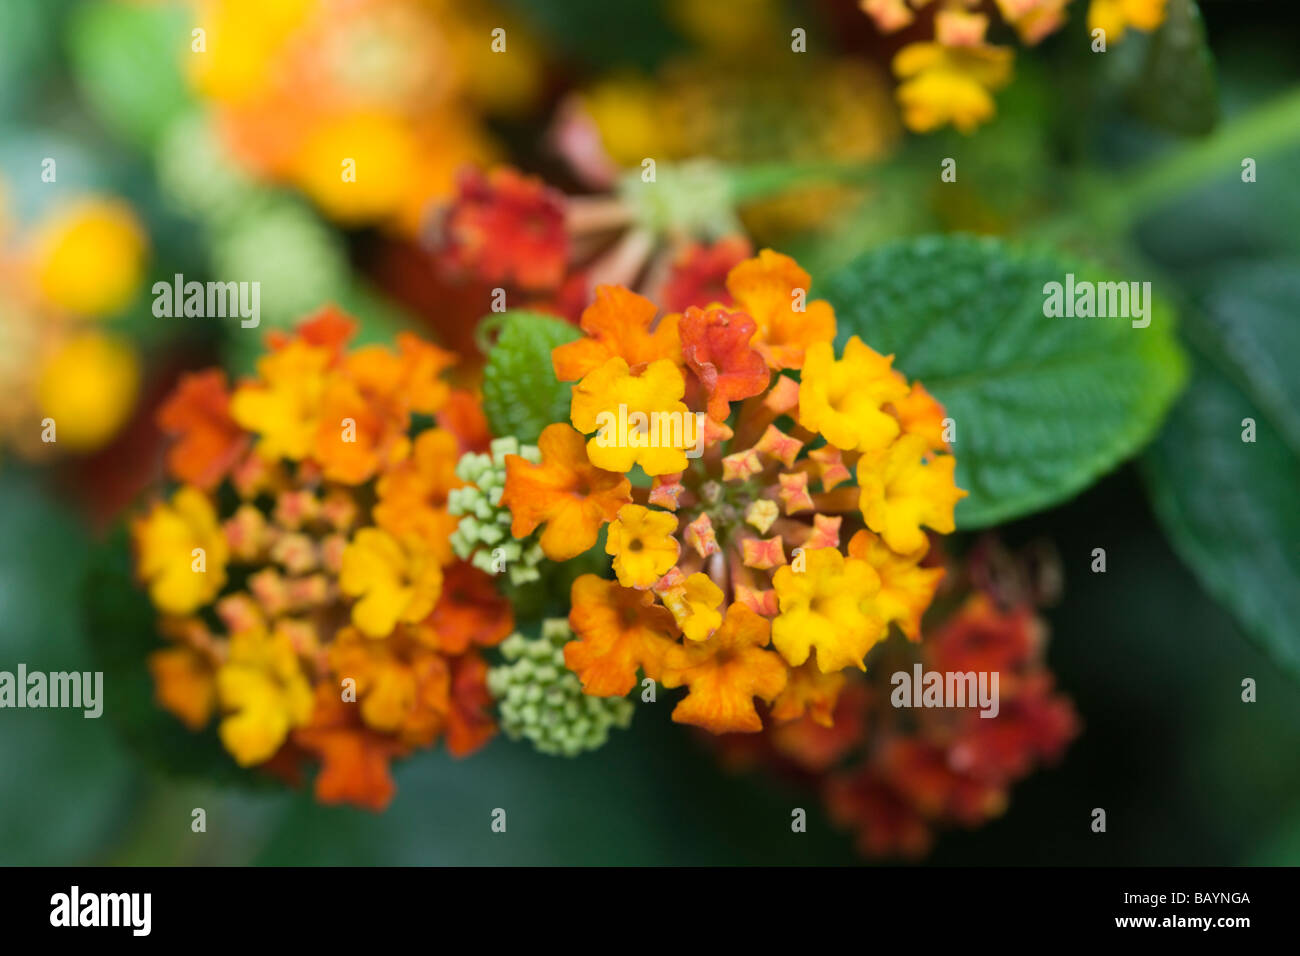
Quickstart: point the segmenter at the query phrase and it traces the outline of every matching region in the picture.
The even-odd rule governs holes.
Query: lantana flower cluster
[[[395,347],[346,348],[356,323],[328,308],[302,324],[294,335],[274,334],[254,377],[229,387],[221,371],[189,374],[159,411],[159,424],[173,439],[166,467],[179,486],[133,523],[137,573],[162,618],[161,629],[171,643],[149,657],[159,703],[197,732],[216,720],[220,742],[241,767],[263,766],[292,778],[308,758],[321,762],[314,784],[319,799],[381,809],[393,795],[389,761],[443,739],[453,755],[471,753],[494,733],[481,648],[500,643],[513,629],[513,613],[484,572],[455,557],[448,538],[459,519],[448,512],[448,497],[461,483],[453,471],[461,454],[486,447],[486,429],[472,398],[442,380],[452,356],[408,333],[399,336]]]
[[[939,708],[904,713],[886,705],[886,688],[874,684],[851,704],[876,717],[863,717],[859,723],[871,731],[862,759],[828,776],[824,792],[832,818],[856,830],[858,846],[866,854],[920,856],[929,850],[935,829],[950,826],[977,827],[1002,814],[1008,806],[1010,788],[1042,762],[1056,761],[1080,728],[1072,703],[1056,691],[1054,677],[1045,664],[1046,626],[1029,605],[999,608],[989,596],[977,592],[969,597],[922,648],[921,659],[926,670],[944,673],[995,672],[1000,678],[998,715],[986,720],[978,708]]]
[[[933,40],[907,43],[893,58],[893,71],[901,82],[896,92],[908,128],[926,133],[949,124],[967,134],[992,118],[996,110],[992,94],[1010,83],[1014,53],[1011,47],[992,44],[985,39],[990,23],[981,0],[860,0],[860,5],[882,32],[893,33],[912,26],[922,11],[933,11]],[[1103,31],[1107,43],[1118,42],[1129,28],[1151,32],[1164,21],[1166,0],[1090,0],[1087,15],[1088,32]],[[1023,43],[1033,46],[1065,25],[1071,0],[996,0],[997,12]]]
[[[507,292],[508,301],[578,320],[598,285],[620,285],[641,291],[673,311],[727,299],[723,282],[729,270],[753,252],[730,207],[717,198],[727,191],[716,170],[706,165],[662,170],[662,181],[641,191],[639,175],[626,178],[618,191],[568,196],[538,178],[504,165],[485,171],[467,166],[460,171],[454,196],[440,208],[431,233],[439,271],[454,280],[482,283],[485,295],[496,288]],[[695,207],[687,222],[668,221],[661,210],[633,200],[648,193],[666,203]]]
[[[556,377],[572,384],[569,421],[547,425],[539,438],[540,463],[508,455],[502,503],[511,510],[513,536],[523,538],[540,529],[540,548],[553,561],[567,561],[595,547],[600,539],[613,564],[609,575],[580,575],[573,584],[566,662],[590,696],[622,697],[643,681],[687,690],[672,719],[718,733],[759,731],[765,718],[779,723],[811,715],[829,723],[847,670],[863,670],[868,653],[895,627],[914,640],[944,571],[926,564],[930,532],[949,533],[960,497],[940,403],[854,335],[837,355],[835,314],[829,302],[809,298],[810,277],[789,257],[766,250],[731,269],[725,284],[733,305],[711,305],[660,316],[656,304],[621,287],[601,287],[580,321],[584,336],[552,351]]]
[[[850,677],[827,725],[807,716],[752,737],[729,736],[716,739],[722,762],[732,770],[766,769],[809,785],[819,793],[833,822],[855,833],[858,850],[869,857],[920,857],[930,849],[937,831],[952,827],[977,827],[1005,812],[1013,785],[1043,763],[1058,760],[1081,726],[1071,701],[1059,692],[1046,662],[1047,628],[1027,594],[1003,601],[996,591],[976,586],[960,562],[955,569],[964,585],[950,588],[951,577],[945,581],[943,603],[952,610],[928,630],[922,644],[891,643],[872,673]],[[915,709],[894,707],[895,673],[911,674],[918,665],[926,672],[998,674],[998,712],[992,719],[981,716],[980,708],[926,707]]]

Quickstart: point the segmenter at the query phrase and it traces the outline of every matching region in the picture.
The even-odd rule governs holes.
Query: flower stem
[[[879,165],[872,163],[813,162],[797,162],[787,163],[775,162],[732,167],[728,172],[732,202],[738,204],[773,197],[795,188],[816,184],[863,185],[875,178]]]
[[[1085,188],[1076,206],[1080,211],[1047,222],[1039,234],[1049,237],[1087,232],[1094,240],[1120,237],[1158,207],[1207,181],[1241,173],[1244,158],[1259,159],[1263,156],[1300,143],[1300,86],[1218,127],[1212,134],[1188,146],[1178,147],[1118,180],[1094,181]]]

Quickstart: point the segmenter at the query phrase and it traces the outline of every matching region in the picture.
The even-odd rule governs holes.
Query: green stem
[[[1084,186],[1075,212],[1050,219],[1034,231],[1038,238],[1055,239],[1080,235],[1103,241],[1120,237],[1160,205],[1217,176],[1239,175],[1243,158],[1256,159],[1300,143],[1300,86],[1219,126],[1213,133],[1189,145],[1173,147],[1167,154],[1120,178],[1097,179]],[[772,163],[733,167],[727,171],[732,202],[738,204],[772,197],[800,187],[827,182],[851,186],[883,181],[893,173],[889,163],[847,163],[828,161]]]
[[[1094,240],[1120,237],[1159,206],[1212,178],[1240,173],[1244,158],[1258,159],[1262,156],[1300,143],[1300,88],[1296,88],[1241,116],[1222,124],[1214,133],[1191,145],[1180,147],[1114,182],[1095,182],[1085,189],[1081,202],[1075,204],[1081,211],[1046,224],[1042,231],[1050,236],[1087,232]]]
[[[732,201],[737,204],[774,197],[795,188],[817,184],[864,185],[878,176],[879,165],[874,163],[806,162],[782,163],[778,162],[733,167],[727,170]]]

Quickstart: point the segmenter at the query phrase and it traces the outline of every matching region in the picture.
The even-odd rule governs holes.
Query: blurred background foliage
[[[970,232],[1056,246],[1064,256],[1155,279],[1191,355],[1191,380],[1150,447],[1114,470],[1149,434],[1062,496],[1034,504],[1056,506],[999,528],[1009,545],[1050,538],[1064,557],[1065,597],[1049,611],[1051,667],[1085,723],[1063,761],[1018,785],[1005,816],[978,830],[944,833],[927,862],[942,864],[1300,864],[1300,508],[1300,403],[1296,385],[1300,191],[1297,16],[1288,4],[1202,2],[1203,34],[1190,1],[1173,0],[1170,29],[1092,57],[1079,21],[1017,58],[1015,82],[998,96],[998,117],[974,135],[902,136],[888,113],[862,128],[846,106],[842,159],[867,165],[858,188],[748,212],[753,234],[771,233],[817,277],[889,241],[939,232]],[[851,838],[831,826],[814,794],[765,776],[728,775],[694,735],[647,707],[602,750],[573,760],[555,760],[501,738],[464,763],[434,752],[397,766],[398,797],[383,815],[314,805],[309,793],[240,787],[175,770],[204,765],[203,741],[172,727],[148,741],[194,751],[150,763],[130,733],[169,719],[146,706],[148,676],[118,671],[104,720],[85,720],[78,711],[0,712],[0,863],[537,864],[855,863]],[[147,228],[151,251],[147,276],[248,274],[253,265],[293,279],[283,301],[266,304],[271,324],[286,323],[319,293],[359,310],[371,341],[419,319],[377,290],[361,267],[378,241],[371,230],[336,231],[302,195],[249,182],[213,160],[178,66],[155,52],[190,21],[182,4],[13,0],[0,5],[0,174],[11,219],[37,222],[54,190],[26,185],[43,156],[58,156],[59,188],[125,197]],[[6,455],[0,466],[0,668],[111,669],[113,645],[87,623],[85,578],[118,595],[124,637],[150,637],[120,568],[105,567],[96,547],[109,514],[139,493],[107,459],[91,456],[55,473]],[[791,127],[805,143],[818,134],[795,99],[724,83],[708,71],[748,42],[740,25],[709,20],[709,4],[510,0],[555,64],[552,85],[663,83],[730,120],[731,139],[697,151],[753,164],[800,153],[774,140]],[[112,324],[142,357],[145,398],[178,369],[217,360],[246,369],[258,346],[215,325],[154,320],[143,290]],[[777,19],[809,25],[810,45],[833,36],[844,11],[827,2]],[[493,131],[507,147],[539,138],[543,120],[527,114],[494,121]],[[1255,185],[1241,184],[1242,143],[1268,143]],[[1208,440],[1207,433],[1237,434],[1244,416],[1259,421],[1256,445]],[[940,161],[959,156],[959,182],[939,183]],[[489,831],[493,808],[508,808],[508,836]],[[790,833],[791,808],[808,809],[808,834]],[[1089,831],[1091,808],[1107,808],[1108,833]],[[189,832],[192,808],[206,808],[207,834]],[[1107,573],[1090,573],[1092,548],[1107,548]],[[1257,681],[1259,703],[1241,704],[1241,680]],[[863,62],[885,63],[868,38],[856,54]],[[851,96],[863,82],[854,74],[839,80]],[[631,101],[610,95],[616,113]]]

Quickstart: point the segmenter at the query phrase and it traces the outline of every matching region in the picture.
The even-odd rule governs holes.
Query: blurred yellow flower
[[[956,47],[945,47],[937,43],[921,42],[907,45],[898,52],[893,61],[893,70],[902,82],[897,91],[907,127],[917,132],[929,132],[950,123],[965,134],[994,117],[995,105],[991,92],[1005,86],[1011,80],[1013,53],[1009,48],[984,45]]]
[[[202,492],[190,486],[183,486],[168,503],[157,503],[146,517],[135,520],[132,530],[138,552],[138,573],[147,584],[154,604],[163,612],[176,615],[187,615],[213,600],[225,584],[229,550],[212,504]]]
[[[303,24],[316,6],[316,0],[205,0],[199,4],[195,19],[206,31],[204,55],[185,57],[194,83],[203,94],[226,103],[240,103],[259,95],[277,65],[280,49]]]
[[[54,419],[57,444],[75,452],[98,448],[113,436],[128,417],[137,397],[140,375],[137,357],[129,345],[92,331],[76,335],[60,345],[42,364],[37,382],[37,397],[42,416]]]
[[[487,3],[469,4],[457,2],[442,2],[443,9],[438,26],[446,34],[448,50],[456,60],[456,71],[463,80],[465,96],[479,107],[506,115],[517,115],[534,106],[542,87],[542,51],[538,40],[510,13]],[[504,30],[507,44],[504,55],[494,51],[491,44],[482,41],[498,28]]]
[[[1166,0],[1092,0],[1088,13],[1088,27],[1090,32],[1097,29],[1103,29],[1109,42],[1121,39],[1128,27],[1144,31],[1155,30],[1164,21]]]
[[[344,224],[362,223],[380,218],[396,209],[414,180],[418,157],[417,145],[409,125],[396,115],[380,111],[364,111],[332,117],[317,127],[302,145],[296,162],[295,177],[302,187],[330,217]]]
[[[33,269],[40,292],[50,302],[60,308],[82,316],[100,317],[118,312],[129,303],[141,280],[147,246],[146,235],[130,207],[120,201],[101,199],[85,199],[63,208],[41,225],[33,238]]]
[[[386,532],[375,528],[366,528],[359,531],[343,552],[339,581],[340,590],[345,594],[359,599],[352,609],[351,618],[357,628],[371,638],[383,638],[391,633],[399,622],[413,623],[421,621],[431,613],[441,593],[443,580],[441,568],[432,555],[403,544]]]
[[[231,415],[239,425],[260,435],[259,452],[266,459],[286,458],[297,462],[308,456],[312,450],[319,423],[320,409],[327,381],[327,370],[331,357],[328,349],[311,346],[299,339],[258,360],[258,374],[264,384],[246,384],[237,389],[231,401]]]
[[[222,708],[234,712],[223,719],[219,727],[219,734],[223,744],[242,767],[264,762],[276,753],[291,728],[305,725],[312,718],[313,692],[300,667],[290,637],[278,630],[269,633],[260,627],[231,636],[229,660],[217,671],[216,686]]]
[[[671,19],[693,42],[721,56],[752,58],[754,49],[760,49],[770,38],[783,33],[783,5],[777,0],[736,0],[723,4],[710,0],[668,0],[665,11]]]
[[[617,75],[600,82],[581,96],[582,105],[600,132],[603,145],[610,158],[617,166],[627,168],[640,166],[645,157],[678,156],[686,147],[674,134],[678,128],[662,122],[664,93],[651,81],[631,75]]]
[[[638,169],[647,156],[662,162],[706,156],[721,162],[748,164],[772,161],[853,162],[877,159],[891,152],[902,129],[885,79],[874,66],[852,59],[790,57],[782,54],[780,45],[758,48],[773,51],[774,55],[756,56],[756,47],[746,39],[756,27],[762,32],[766,19],[740,22],[728,4],[707,17],[732,17],[733,29],[715,44],[739,55],[704,54],[668,62],[651,78],[620,72],[598,80],[577,98],[582,113],[599,134],[602,155],[615,167]],[[855,191],[831,184],[812,184],[776,198],[747,203],[742,214],[751,234],[808,228],[841,209]]]

